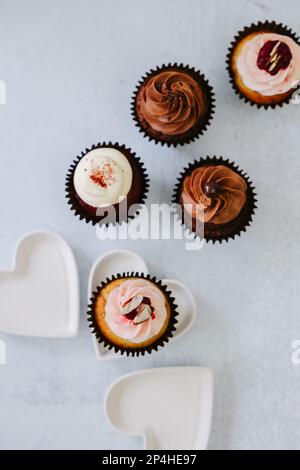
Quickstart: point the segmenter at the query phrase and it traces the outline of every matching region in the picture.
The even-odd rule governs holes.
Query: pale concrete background
[[[141,439],[127,438],[113,431],[103,417],[102,399],[109,384],[122,374],[145,367],[177,365],[205,365],[213,368],[215,376],[215,397],[214,416],[209,449],[300,449],[300,368],[291,363],[291,341],[300,338],[299,311],[300,235],[299,200],[300,195],[299,120],[300,107],[295,105],[269,112],[252,108],[238,100],[229,85],[225,64],[226,50],[236,31],[253,21],[272,19],[286,23],[300,35],[300,5],[298,0],[242,0],[128,0],[87,0],[0,0],[0,79],[6,82],[8,104],[0,106],[0,189],[1,231],[0,258],[1,268],[9,268],[17,240],[26,232],[35,229],[49,229],[59,232],[73,247],[79,265],[82,295],[82,316],[79,336],[73,340],[45,340],[0,335],[7,343],[7,366],[0,366],[0,448],[5,449],[56,449],[60,448],[133,449],[142,447]],[[152,181],[149,202],[169,202],[178,172],[193,158],[208,154],[226,155],[246,169],[255,183],[259,197],[259,207],[253,225],[244,236],[226,245],[207,246],[200,253],[185,252],[183,241],[123,242],[117,245],[143,253],[153,273],[162,277],[176,277],[187,283],[196,294],[199,305],[199,315],[194,329],[188,336],[150,357],[103,363],[96,362],[85,317],[87,276],[93,261],[102,253],[117,246],[115,242],[98,242],[93,227],[79,221],[68,209],[64,197],[64,177],[70,162],[84,148],[96,142],[109,139],[130,145],[146,162]],[[176,150],[159,147],[143,139],[132,123],[129,105],[133,89],[139,78],[149,68],[170,61],[183,62],[201,69],[209,78],[216,91],[217,112],[210,130],[197,142]]]

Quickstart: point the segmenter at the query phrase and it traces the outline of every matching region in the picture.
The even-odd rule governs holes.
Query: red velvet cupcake
[[[67,176],[66,189],[68,202],[77,215],[88,222],[104,224],[112,224],[124,222],[138,214],[139,208],[144,202],[148,189],[148,178],[142,163],[131,150],[123,145],[108,143],[94,145],[74,161]]]

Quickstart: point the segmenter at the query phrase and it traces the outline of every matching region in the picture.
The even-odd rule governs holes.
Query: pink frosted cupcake
[[[232,84],[240,96],[246,100],[259,107],[264,106],[265,108],[283,104],[284,102],[288,103],[291,97],[300,84],[300,49],[299,40],[292,32],[282,25],[278,25],[274,22],[267,22],[256,25],[252,25],[238,34],[229,52],[227,62]]]
[[[161,282],[148,276],[132,274],[114,277],[101,285],[93,295],[88,316],[91,327],[99,342],[122,353],[136,355],[157,350],[157,346],[163,346],[173,335],[175,328],[177,312],[172,295]]]

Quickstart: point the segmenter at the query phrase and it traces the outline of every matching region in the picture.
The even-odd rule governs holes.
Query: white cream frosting
[[[300,46],[294,40],[287,36],[271,33],[262,33],[256,35],[250,40],[245,43],[237,60],[237,69],[245,85],[250,89],[259,92],[261,95],[268,96],[285,93],[296,87],[300,79]],[[260,50],[267,41],[281,41],[288,45],[292,54],[292,59],[288,67],[279,71],[276,75],[272,76],[267,71],[259,69],[257,65],[257,60]]]
[[[75,170],[74,177],[74,186],[77,194],[85,203],[95,208],[108,206],[116,204],[120,202],[126,197],[130,190],[132,183],[132,169],[126,157],[119,150],[112,148],[100,148],[89,151],[79,162]]]

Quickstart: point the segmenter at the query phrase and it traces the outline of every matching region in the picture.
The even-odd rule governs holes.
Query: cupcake
[[[90,309],[88,313],[88,321],[99,342],[118,352],[134,355],[149,353],[168,342],[175,329],[177,311],[171,294],[161,282],[149,276],[129,274],[114,276],[98,287],[91,300]]]
[[[88,222],[104,224],[110,224],[120,223],[134,217],[139,212],[139,208],[144,202],[148,189],[148,179],[143,165],[131,150],[123,145],[108,143],[93,145],[91,149],[87,149],[74,161],[69,170],[66,182],[66,190],[68,202],[76,215]]]
[[[300,83],[300,46],[299,39],[287,28],[274,22],[266,22],[250,26],[239,32],[231,46],[227,59],[227,65],[233,86],[240,97],[259,107],[263,106],[266,108],[288,103]]]
[[[253,187],[247,176],[236,166],[228,160],[215,157],[211,158],[207,157],[196,161],[183,171],[176,186],[173,201],[179,205],[183,221],[186,227],[197,236],[213,242],[227,240],[241,234],[250,223],[256,207],[256,201]]]
[[[214,111],[214,97],[213,90],[204,76],[193,68],[187,66],[172,64],[149,71],[141,80],[134,94],[132,106],[132,113],[137,126],[144,135],[158,143],[170,145],[184,144],[192,141],[205,131],[209,124]]]

